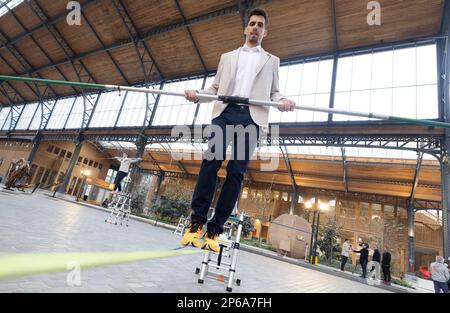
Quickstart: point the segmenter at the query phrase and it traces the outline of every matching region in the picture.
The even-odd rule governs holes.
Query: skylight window
[[[0,0],[0,16],[1,16],[5,15],[8,11],[13,9],[13,8],[17,6],[25,0]]]

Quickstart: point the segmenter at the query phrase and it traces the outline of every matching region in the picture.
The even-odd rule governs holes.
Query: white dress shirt
[[[239,54],[234,87],[233,91],[232,96],[236,96],[240,97],[249,98],[251,93],[251,89],[255,78],[258,64],[262,55],[262,51],[261,46],[251,48],[244,44],[244,46],[240,49]]]
[[[121,172],[129,173],[128,172],[131,165],[131,163],[135,163],[139,161],[139,159],[131,158],[126,158],[116,157],[116,159],[117,159],[121,162],[119,170]]]
[[[342,256],[350,257],[349,256],[350,247],[349,243],[345,242],[344,241],[342,248],[342,253],[341,251]]]

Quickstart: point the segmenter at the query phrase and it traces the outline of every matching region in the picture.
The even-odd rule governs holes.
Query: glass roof
[[[10,10],[22,3],[25,0],[0,0],[0,16],[1,16],[5,14]]]

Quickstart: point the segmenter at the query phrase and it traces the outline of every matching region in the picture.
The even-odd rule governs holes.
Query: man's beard
[[[254,44],[260,43],[259,42],[259,38],[260,37],[251,35],[249,36],[248,37],[248,41]]]

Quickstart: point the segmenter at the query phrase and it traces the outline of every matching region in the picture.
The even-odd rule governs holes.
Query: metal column
[[[415,217],[415,213],[414,209],[412,205],[410,205],[408,209],[407,223],[408,225],[408,272],[410,273],[414,273],[415,265],[415,261],[414,244],[415,246],[414,237],[415,237],[414,230]]]
[[[290,205],[289,214],[292,215],[294,214],[294,212],[296,205],[298,202],[298,192],[296,189],[291,195],[291,201]]]
[[[413,186],[410,195],[409,202],[407,210],[408,210],[408,221],[407,219],[408,225],[408,272],[414,275],[415,267],[415,243],[414,239],[415,235],[414,231],[415,231],[414,227],[415,223],[414,221],[415,215],[415,209],[414,204],[415,196],[419,180],[420,173],[423,159],[423,152],[418,152],[418,158],[414,176],[413,181]]]
[[[450,76],[450,41],[448,37],[450,35],[450,0],[446,0],[445,3],[441,27],[441,34],[447,36],[446,40],[440,40],[437,45],[438,54],[439,78],[438,82],[440,105],[442,115],[441,118],[448,123],[450,120]],[[443,240],[444,244],[444,255],[446,259],[450,256],[450,216],[449,212],[450,206],[450,162],[448,154],[450,150],[450,132],[447,128],[442,143],[443,148],[441,162],[441,181],[442,203]]]
[[[165,173],[164,171],[160,171],[158,175],[157,185],[155,191],[154,189],[153,204],[157,203],[158,199],[158,194],[162,183],[165,177]]]
[[[32,143],[32,148],[29,155],[28,160],[30,163],[30,165],[33,161],[37,152],[41,141],[41,137],[43,137],[39,134],[37,134],[33,140]]]
[[[441,182],[442,204],[442,213],[443,231],[444,255],[447,260],[450,255],[450,234],[449,230],[450,222],[450,216],[449,212],[450,206],[450,166],[448,156],[446,153],[441,163]],[[450,141],[448,138],[445,143],[450,147]]]
[[[130,191],[129,189],[129,193],[136,192],[136,188],[139,184],[140,174],[140,169],[137,162],[132,165],[131,178],[132,178],[131,185],[132,187]],[[147,139],[145,136],[141,135],[136,143],[136,158],[140,158],[144,155],[145,149],[147,143]]]
[[[72,172],[79,157],[83,143],[84,138],[81,136],[79,136],[76,141],[75,144],[76,144],[75,149],[72,155],[69,165],[67,169],[63,180],[63,184],[59,187],[57,192],[60,193],[64,194],[66,193],[66,189],[70,181],[71,175],[72,177]]]

